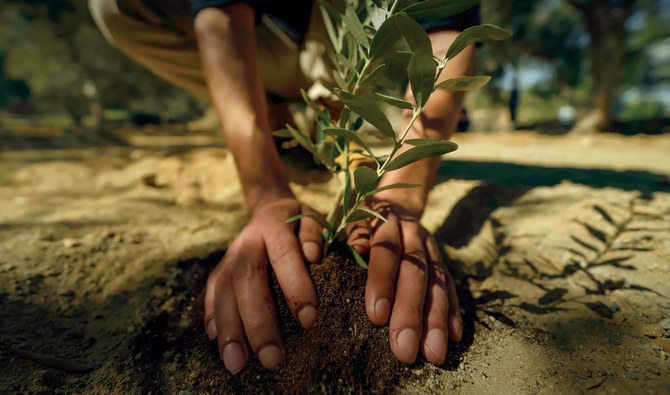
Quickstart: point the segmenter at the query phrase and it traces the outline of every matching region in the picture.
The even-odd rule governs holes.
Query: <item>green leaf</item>
[[[336,59],[339,64],[344,66],[349,73],[349,75],[357,75],[358,73],[355,65],[353,65],[349,59],[339,52],[334,55]],[[328,48],[328,50],[332,52],[332,48]]]
[[[361,166],[354,170],[354,180],[357,193],[361,196],[366,195],[370,190],[374,189],[377,182],[378,176],[377,172],[370,168],[365,166]]]
[[[341,49],[340,44],[335,26],[339,25],[339,15],[333,6],[328,1],[322,0],[318,0],[320,6],[320,10],[328,36],[335,50],[339,52]]]
[[[365,269],[369,268],[367,263],[359,253],[352,247],[347,244],[346,243],[346,247],[350,253],[351,253],[358,265]]]
[[[403,13],[398,13],[388,18],[379,28],[370,46],[370,59],[374,60],[384,55],[397,52],[395,46],[398,40],[403,37],[413,51],[422,50],[432,54],[432,48],[430,40],[425,30],[420,24]]]
[[[351,122],[350,129],[350,130],[355,131],[357,131],[362,126],[363,122],[363,118],[359,116],[358,116],[352,124]]]
[[[344,104],[386,135],[395,139],[396,135],[390,122],[379,108],[376,103],[340,90],[336,89],[336,93],[344,103]]]
[[[480,2],[479,0],[452,0],[448,1],[442,0],[425,0],[411,5],[401,10],[413,18],[424,21],[429,20],[439,19],[456,15],[474,6]]]
[[[313,109],[318,117],[322,118],[328,122],[330,122],[330,115],[328,111],[324,109],[322,109],[311,99],[303,89],[300,90],[303,99],[305,102],[307,104]]]
[[[374,84],[382,78],[384,77],[386,68],[386,64],[382,64],[378,66],[363,78],[360,83],[361,86],[370,85]]]
[[[351,192],[352,191],[351,184],[351,175],[350,173],[347,169],[345,172],[345,182],[343,198],[343,212],[346,212],[345,213],[349,210],[350,206]]]
[[[430,144],[436,141],[436,140],[429,138],[419,138],[415,139],[408,139],[404,140],[404,143],[415,146],[424,145]]]
[[[457,149],[457,145],[452,142],[442,140],[415,146],[415,147],[399,155],[388,164],[385,170],[390,171],[398,169],[417,161],[429,157],[442,155],[453,151]]]
[[[349,30],[358,43],[368,49],[369,44],[367,36],[359,19],[355,11],[351,5],[346,4],[346,9],[342,19],[349,29]]]
[[[473,26],[463,31],[454,41],[449,48],[446,55],[447,60],[451,59],[457,55],[468,46],[476,42],[497,41],[509,38],[512,34],[511,32],[496,26],[488,24]]]
[[[290,133],[288,129],[284,128],[285,129],[280,129],[272,132],[273,136],[280,138],[293,138],[292,134]]]
[[[359,135],[352,131],[347,129],[337,128],[328,128],[324,129],[324,133],[335,136],[342,137],[349,141],[353,141],[364,149],[372,156],[373,154],[371,150],[367,144],[361,139]]]
[[[401,183],[397,183],[388,185],[369,191],[366,195],[367,196],[373,195],[379,192],[385,191],[386,190],[393,189],[410,188],[421,187],[422,185],[421,184]]]
[[[388,95],[377,92],[373,93],[373,95],[376,98],[394,106],[404,109],[408,109],[412,110],[414,108],[412,104],[402,99],[398,98]]]
[[[335,95],[335,87],[329,82],[325,80],[321,79],[321,80],[317,81],[330,92],[334,95]]]
[[[356,208],[347,218],[346,223],[350,223],[369,218],[374,217],[378,218],[384,222],[388,222],[382,215],[374,211],[364,208]]]
[[[410,83],[415,100],[418,107],[423,107],[432,93],[435,81],[436,70],[438,65],[436,61],[433,58],[432,52],[427,52],[420,50],[415,52],[410,61],[407,69]]]
[[[491,78],[490,76],[463,76],[446,80],[438,84],[434,89],[442,89],[458,91],[468,91],[480,88],[487,84]]]
[[[345,0],[333,0],[332,3],[334,7],[340,15],[345,13],[347,4]]]
[[[300,131],[294,128],[290,125],[286,123],[286,128],[294,139],[307,150],[313,153],[315,152],[315,147],[312,141]]]
[[[348,90],[349,86],[346,82],[342,77],[339,72],[335,71],[333,71],[333,77],[340,89],[345,91]]]
[[[400,38],[401,34],[395,22],[398,16],[397,14],[388,18],[378,29],[370,45],[369,55],[371,60],[374,60],[388,53],[395,51],[395,45]]]
[[[331,225],[326,219],[323,215],[314,213],[308,213],[306,214],[302,214],[294,216],[290,218],[285,221],[286,223],[290,223],[298,220],[304,218],[310,218],[316,222],[322,227],[330,232],[334,231],[333,230]]]
[[[405,14],[400,13],[395,15],[395,23],[398,29],[407,42],[413,52],[420,51],[424,51],[432,55],[432,47],[430,39],[424,28],[416,21]]]
[[[385,20],[387,15],[387,6],[380,3],[376,3],[373,1],[369,2],[365,2],[367,10],[368,18],[368,23],[365,25],[371,25],[375,30],[378,29]]]

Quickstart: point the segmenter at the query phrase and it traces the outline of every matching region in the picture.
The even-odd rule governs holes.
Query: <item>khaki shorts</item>
[[[206,101],[211,101],[201,64],[190,13],[182,16],[170,16],[159,14],[144,6],[140,0],[89,0],[90,11],[97,25],[107,40],[133,59],[162,78]],[[329,79],[325,59],[327,37],[318,8],[316,5],[313,10],[309,28],[302,43],[298,44],[283,36],[269,20],[263,20],[257,27],[257,52],[260,75],[266,91],[287,98],[300,98],[300,89],[310,90],[315,82],[323,78]],[[310,93],[319,90],[315,95],[323,92],[317,85]]]

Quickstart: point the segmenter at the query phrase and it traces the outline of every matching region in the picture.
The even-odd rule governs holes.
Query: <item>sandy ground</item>
[[[445,159],[423,220],[426,227],[435,232],[449,267],[457,279],[466,328],[465,340],[451,347],[447,364],[440,369],[428,367],[430,380],[408,383],[405,389],[423,392],[489,393],[670,393],[670,136],[635,136],[547,137],[532,133],[472,134],[456,136],[461,149]],[[0,392],[107,392],[191,391],[205,388],[199,357],[212,354],[201,328],[198,300],[206,275],[247,220],[230,154],[223,148],[162,148],[89,148],[62,150],[6,150],[0,153],[0,334]],[[294,185],[296,194],[319,210],[329,209],[334,184]]]

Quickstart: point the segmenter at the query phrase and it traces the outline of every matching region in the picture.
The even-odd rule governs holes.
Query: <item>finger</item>
[[[242,370],[249,358],[249,352],[245,338],[244,329],[236,301],[232,280],[231,266],[231,260],[235,255],[234,248],[231,248],[217,270],[208,280],[208,287],[212,284],[211,300],[213,311],[213,318],[209,321],[208,330],[216,331],[215,337],[217,337],[220,356],[226,368],[231,374],[236,374]]]
[[[300,221],[298,236],[303,253],[304,259],[313,264],[318,263],[321,257],[321,251],[323,240],[323,238],[321,234],[322,228],[317,222],[310,218],[303,217]],[[306,207],[302,209],[303,214],[310,213],[316,213],[316,212]]]
[[[348,225],[347,230],[348,237],[347,244],[356,250],[356,252],[362,255],[368,254],[370,251],[370,232],[369,227],[367,221],[363,220],[362,221],[358,221]]]
[[[424,248],[419,233],[419,226],[414,222],[404,222],[402,225],[401,234],[404,250],[398,273],[396,293],[390,323],[390,342],[392,351],[401,362],[410,364],[415,361],[419,348],[420,337],[422,332],[424,303],[427,284],[427,266]]]
[[[282,344],[275,307],[270,291],[267,278],[267,257],[265,247],[261,238],[251,239],[247,238],[234,256],[235,262],[233,272],[233,283],[235,294],[233,299],[240,301],[238,308],[249,343],[263,366],[269,369],[274,369],[279,365],[283,358]]]
[[[398,221],[396,215],[388,214],[387,218],[388,222],[379,226],[372,236],[370,256],[366,286],[366,307],[367,313],[372,322],[377,325],[385,325],[388,321],[394,299],[395,284],[402,251],[401,238]]]
[[[217,333],[216,324],[214,319],[215,291],[215,286],[218,278],[218,274],[223,266],[221,261],[210,274],[207,281],[204,302],[204,324],[206,333],[210,341],[217,337]]]
[[[427,360],[436,365],[440,365],[444,363],[448,344],[447,336],[449,333],[447,321],[450,303],[447,290],[446,281],[446,272],[439,256],[431,241],[427,240],[426,247],[428,266],[428,275],[425,308],[425,315],[424,329],[422,339],[422,353]],[[428,238],[433,238],[425,232],[424,236]]]
[[[448,334],[449,340],[457,342],[461,340],[463,331],[463,322],[460,310],[459,300],[452,277],[446,268],[440,257],[439,248],[435,239],[430,234],[426,244],[431,257],[436,257],[439,262],[439,271],[444,274],[446,293],[447,291],[448,307],[447,324],[449,329]]]
[[[269,258],[278,281],[293,314],[305,329],[313,327],[316,322],[317,314],[317,296],[306,266],[296,238],[288,228],[283,228],[275,232],[271,232],[269,237],[265,239]]]

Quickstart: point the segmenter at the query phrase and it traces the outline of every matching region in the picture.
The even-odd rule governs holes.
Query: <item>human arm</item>
[[[283,357],[283,346],[267,279],[267,263],[271,264],[286,298],[292,301],[291,306],[294,314],[305,328],[312,327],[316,319],[317,296],[304,263],[305,259],[315,263],[320,258],[321,242],[320,228],[310,219],[286,225],[286,219],[297,214],[313,212],[310,208],[300,203],[293,195],[286,180],[268,123],[264,89],[259,74],[256,53],[256,39],[253,8],[240,2],[221,8],[204,8],[194,18],[194,27],[211,98],[220,120],[222,129],[235,160],[245,200],[251,219],[228,249],[223,259],[208,278],[205,300],[205,328],[210,339],[217,338],[220,353],[227,369],[233,373],[240,372],[249,357],[248,343],[266,368],[275,368]]]

